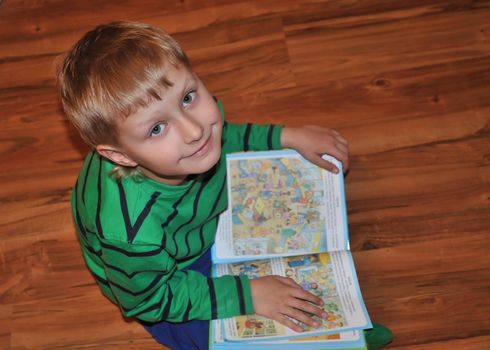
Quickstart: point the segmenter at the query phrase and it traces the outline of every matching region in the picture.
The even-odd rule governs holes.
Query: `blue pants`
[[[173,350],[187,350],[196,349],[203,350],[208,349],[209,345],[208,341],[209,337],[209,321],[195,320],[181,323],[172,323],[164,321],[153,323],[142,323],[145,329],[160,343]],[[192,270],[197,271],[208,277],[210,276],[211,262],[211,258],[210,249],[184,270]]]

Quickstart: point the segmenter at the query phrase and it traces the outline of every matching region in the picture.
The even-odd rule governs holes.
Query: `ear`
[[[96,151],[102,156],[109,159],[115,163],[122,166],[131,167],[135,167],[139,164],[134,161],[125,153],[116,147],[109,145],[96,145]]]

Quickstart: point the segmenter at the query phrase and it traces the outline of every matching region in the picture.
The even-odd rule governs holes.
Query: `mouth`
[[[185,157],[186,158],[197,157],[201,157],[207,154],[211,148],[212,144],[212,134],[209,135],[209,136],[203,144],[195,151],[191,154]]]

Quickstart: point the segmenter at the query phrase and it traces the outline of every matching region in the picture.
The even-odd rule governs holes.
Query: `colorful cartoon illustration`
[[[332,329],[345,326],[346,322],[341,303],[329,253],[324,253],[272,259],[266,259],[232,263],[228,264],[228,272],[234,275],[246,275],[252,279],[264,276],[276,274],[280,269],[284,275],[291,278],[304,289],[320,297],[324,302],[323,308],[327,314],[327,319],[321,319],[315,316],[315,320],[325,329]],[[274,321],[255,315],[245,315],[234,317],[239,337],[246,338],[261,337],[285,334],[284,326]],[[306,331],[314,331],[315,329],[293,319]]]
[[[237,159],[230,162],[232,224],[233,238],[236,243],[235,248],[235,255],[246,255],[318,252],[326,250],[326,242],[325,235],[326,227],[324,209],[323,171],[299,156],[274,158]]]
[[[265,260],[247,261],[244,262],[232,263],[228,265],[230,270],[231,270],[231,274],[236,275],[247,275],[250,279],[254,279],[260,277],[271,275],[273,275],[270,260]]]
[[[284,327],[281,325],[269,319],[265,318],[255,315],[245,315],[236,317],[236,325],[239,337],[244,338],[258,338],[266,336],[271,336],[280,335],[284,334]]]
[[[292,278],[304,289],[314,294],[323,299],[324,303],[324,309],[327,313],[328,317],[324,320],[314,318],[324,327],[328,329],[336,328],[345,325],[345,318],[342,311],[341,302],[338,293],[335,279],[332,268],[330,257],[328,253],[299,256],[284,258],[284,266],[287,276]],[[314,330],[303,324],[300,325],[306,330]]]

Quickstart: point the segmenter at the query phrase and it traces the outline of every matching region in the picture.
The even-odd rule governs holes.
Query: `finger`
[[[296,283],[293,279],[286,277],[281,277],[281,281],[289,286],[296,288],[294,289],[298,289],[302,290],[301,286]]]
[[[341,133],[334,129],[330,129],[330,133],[337,139],[343,143],[347,143],[347,140],[343,137]]]
[[[307,313],[307,314],[314,315],[322,319],[324,319],[327,317],[327,313],[320,307],[318,307],[308,302],[302,301],[298,299],[295,301],[291,302],[291,306],[297,309]]]
[[[336,141],[337,141],[345,145],[346,146],[348,145],[348,141],[343,137],[339,134],[337,135],[335,135]]]
[[[348,168],[349,163],[348,150],[342,144],[338,143],[336,143],[333,148],[332,148],[328,154],[328,155],[333,157],[337,160],[341,162],[344,170]],[[325,163],[323,164],[317,164],[320,166],[330,171],[325,162],[327,162],[331,164],[337,169],[339,168],[338,167],[327,159],[322,158],[321,156],[321,161]],[[334,171],[333,171],[331,172],[338,173]]]
[[[301,322],[309,326],[316,328],[320,326],[320,323],[307,314],[299,310],[294,308],[289,308],[291,309],[287,310],[287,315],[295,319],[296,320]]]
[[[347,145],[339,141],[340,142],[335,142],[335,147],[339,150],[346,155],[348,154],[349,150]]]
[[[303,332],[304,330],[301,326],[293,322],[290,318],[283,314],[278,314],[278,316],[272,318],[276,321],[282,324],[296,332]]]
[[[339,157],[337,158],[342,164],[343,170],[345,171],[348,169],[349,165],[349,153],[348,148],[346,149],[339,150],[341,151]]]
[[[338,174],[339,170],[337,166],[331,162],[324,159],[320,157],[320,158],[316,164],[324,169],[333,173]],[[333,151],[332,153],[334,153]],[[332,155],[333,157],[333,154]]]
[[[298,300],[305,302],[305,301],[310,302],[314,304],[319,306],[323,306],[324,303],[322,299],[315,295],[302,289],[300,291],[296,291],[291,295]]]

